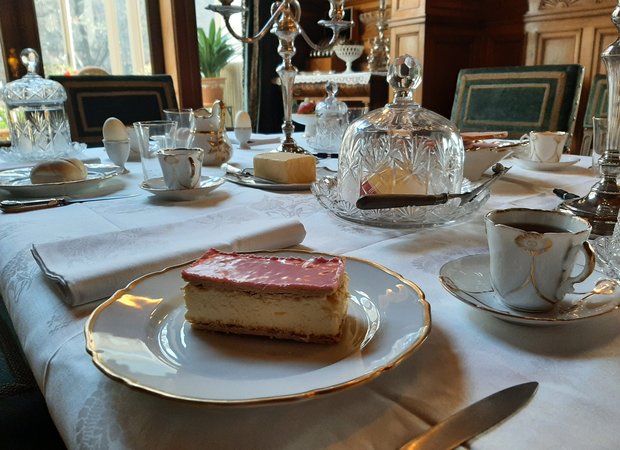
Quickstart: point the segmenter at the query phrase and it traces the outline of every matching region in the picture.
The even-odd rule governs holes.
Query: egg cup
[[[129,139],[116,141],[103,139],[104,147],[109,158],[113,163],[123,169],[122,174],[130,173],[125,167],[125,163],[127,162],[130,152],[130,148]]]
[[[252,130],[250,127],[245,127],[241,128],[235,128],[234,131],[235,136],[239,143],[241,149],[249,149],[250,147],[248,144],[251,138]]]

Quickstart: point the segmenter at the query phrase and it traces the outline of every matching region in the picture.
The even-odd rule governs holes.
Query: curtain
[[[277,54],[278,40],[274,35],[268,32],[266,36],[258,42],[251,45],[244,45],[245,72],[244,81],[245,103],[254,125],[254,131],[261,133],[276,133],[281,132],[283,113],[282,96],[280,87],[273,82],[278,76],[275,71],[277,66],[281,63],[281,57]],[[256,35],[270,17],[270,10],[272,2],[264,0],[246,0],[244,4],[247,12],[244,25],[247,35]]]

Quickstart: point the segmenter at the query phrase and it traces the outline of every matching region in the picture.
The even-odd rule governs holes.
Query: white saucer
[[[559,162],[543,162],[533,161],[516,157],[511,160],[516,165],[529,170],[544,171],[553,171],[562,170],[567,168],[575,164],[580,160],[577,156],[563,155]]]
[[[148,182],[144,181],[140,183],[140,188],[164,199],[175,201],[187,201],[199,199],[207,195],[226,181],[219,177],[202,176],[199,187],[192,189],[178,189],[172,190],[167,188],[164,182],[163,178],[159,178],[153,179]]]
[[[569,294],[550,311],[542,313],[531,313],[513,310],[504,305],[494,291],[490,283],[489,260],[489,254],[466,256],[446,263],[440,270],[439,278],[444,288],[462,302],[474,308],[489,313],[498,318],[514,323],[532,325],[556,325],[569,323],[602,315],[617,309],[620,303],[620,282],[608,277],[597,268],[584,282],[575,285],[575,293]]]

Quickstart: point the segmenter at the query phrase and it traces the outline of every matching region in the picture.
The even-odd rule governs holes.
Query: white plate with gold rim
[[[349,278],[349,308],[342,339],[338,344],[313,344],[195,330],[184,319],[185,309],[181,289],[184,284],[180,274],[185,265],[172,267],[137,279],[101,305],[92,313],[85,326],[86,345],[95,365],[112,378],[149,392],[176,399],[222,405],[257,404],[310,398],[316,395],[335,391],[367,381],[398,364],[420,347],[430,332],[430,307],[419,287],[384,267],[359,259],[345,258]],[[308,258],[321,255],[315,253],[299,251],[278,251],[265,254]]]
[[[87,177],[83,180],[35,184],[30,181],[30,177],[31,167],[25,167],[5,170],[0,172],[0,189],[6,190],[15,195],[26,197],[48,197],[77,194],[94,190],[104,181],[122,173],[122,168],[112,164],[93,164],[87,163],[85,166],[87,170]]]
[[[575,292],[569,294],[550,311],[539,313],[530,313],[512,309],[503,304],[491,285],[489,263],[489,254],[465,256],[447,263],[440,269],[439,278],[445,289],[458,299],[469,306],[509,322],[528,325],[560,325],[595,317],[608,313],[617,309],[620,303],[620,282],[607,276],[597,268],[584,282],[575,285]]]

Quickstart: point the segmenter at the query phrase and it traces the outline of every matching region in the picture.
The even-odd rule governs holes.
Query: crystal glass
[[[315,111],[316,119],[316,131],[314,136],[310,141],[310,146],[319,151],[338,153],[341,144],[343,135],[348,124],[348,106],[343,102],[338,100],[336,96],[338,89],[337,83],[330,81],[326,83],[326,89],[327,95],[324,101],[320,102],[317,106]]]
[[[372,111],[350,124],[344,135],[340,150],[338,170],[338,187],[340,198],[354,205],[361,195],[384,194],[435,194],[460,192],[463,179],[464,149],[462,140],[454,124],[447,119],[414,103],[413,90],[421,83],[422,70],[419,62],[413,57],[406,55],[397,58],[389,67],[388,81],[395,92],[394,101],[383,108]]]
[[[7,108],[11,142],[12,146],[11,153],[13,159],[25,161],[47,160],[65,156],[72,156],[79,148],[75,148],[71,141],[70,129],[64,106],[67,96],[65,91],[61,84],[55,81],[42,78],[37,72],[39,57],[35,50],[27,48],[21,52],[21,59],[28,71],[22,78],[9,83],[5,87],[1,93]]]
[[[593,117],[593,128],[592,161],[592,169],[597,176],[600,172],[600,168],[599,161],[601,156],[605,150],[607,138],[607,118],[601,117]]]
[[[188,148],[192,146],[193,136],[191,132],[195,127],[195,117],[192,108],[185,108],[183,109],[165,109],[163,110],[166,120],[177,122],[176,140],[175,147],[181,147]]]
[[[177,123],[173,121],[157,120],[159,121],[149,121],[135,122],[134,126],[138,140],[140,151],[140,157],[145,181],[163,177],[163,173],[159,162],[158,155],[159,150],[175,148],[176,139]]]

